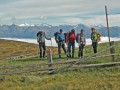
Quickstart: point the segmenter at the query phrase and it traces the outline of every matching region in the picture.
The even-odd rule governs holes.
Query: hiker
[[[60,29],[60,32],[57,36],[56,42],[58,43],[58,50],[59,58],[61,58],[61,46],[65,54],[66,54],[65,41],[65,37],[62,29]]]
[[[43,31],[39,31],[37,34],[37,41],[39,44],[40,54],[40,58],[43,58],[41,57],[45,58],[46,50],[45,39],[50,40],[51,40],[51,38],[47,38],[44,32]],[[43,51],[42,49],[43,47]],[[43,54],[42,55],[42,53],[43,53]]]
[[[73,28],[70,33],[69,31],[69,33],[67,38],[68,40],[68,57],[69,57],[72,58],[70,57],[74,58],[75,46],[75,42],[76,38],[75,31]],[[71,46],[72,48],[72,56],[71,53]]]
[[[97,53],[97,48],[98,42],[100,39],[100,34],[95,31],[95,28],[91,28],[92,33],[91,34],[92,45],[94,53],[95,54]],[[98,36],[99,36],[99,37],[98,38]],[[97,55],[95,55],[95,56],[96,56]]]
[[[76,41],[77,42],[79,46],[78,57],[83,58],[83,51],[84,47],[86,44],[86,40],[85,36],[84,31],[82,28],[79,34],[77,34]]]

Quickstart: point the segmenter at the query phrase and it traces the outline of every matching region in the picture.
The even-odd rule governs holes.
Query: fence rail
[[[106,57],[116,56],[119,54],[112,53],[108,55],[105,55],[93,57],[95,55],[97,55],[111,49],[112,48],[116,47],[114,46],[116,45],[114,45],[110,46],[110,47],[100,51],[100,52],[97,53],[93,55],[87,56],[83,58],[74,60],[70,60],[64,61],[53,62],[52,57],[51,50],[49,50],[48,57],[47,55],[49,62],[47,63],[36,64],[26,65],[10,66],[0,66],[1,72],[0,70],[0,75],[10,75],[17,74],[28,73],[32,72],[47,73],[55,73],[66,70],[67,69],[79,68],[94,67],[109,66],[113,66],[120,65],[120,62],[103,63],[97,64],[88,64],[82,63],[80,62],[85,62],[86,60],[93,59],[101,58]],[[15,69],[15,71],[4,71],[8,69],[13,69],[13,70]],[[22,68],[27,68],[24,70],[16,70],[16,69],[20,69]],[[48,67],[41,68],[41,66],[46,66]],[[58,64],[62,65],[59,67],[58,67],[59,65]],[[33,67],[37,67],[36,69]]]

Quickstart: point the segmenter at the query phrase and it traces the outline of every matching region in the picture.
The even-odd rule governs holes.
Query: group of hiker
[[[61,48],[62,48],[66,56],[70,58],[74,58],[75,48],[75,42],[77,42],[79,47],[78,56],[79,58],[83,58],[83,51],[84,47],[86,44],[86,39],[84,31],[84,29],[81,29],[79,33],[77,34],[75,34],[75,30],[73,29],[68,33],[64,33],[63,29],[60,29],[59,32],[54,33],[56,44],[57,42],[58,48],[58,54],[60,59],[61,57]],[[40,30],[37,34],[37,41],[39,44],[40,54],[40,58],[45,58],[46,50],[45,39],[50,40],[51,40],[51,38],[47,38],[45,34],[45,32],[41,31]],[[100,41],[100,34],[97,32],[96,32],[95,28],[91,28],[91,37],[92,45],[94,53],[95,54],[97,53],[97,49],[98,41]],[[66,44],[67,48],[66,50],[65,44]]]

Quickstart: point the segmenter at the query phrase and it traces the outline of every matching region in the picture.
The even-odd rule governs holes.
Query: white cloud
[[[10,20],[9,18],[8,21],[3,21],[7,18],[15,17],[19,18],[36,17],[44,16],[48,17],[55,16],[59,16],[63,17],[64,16],[70,16],[75,17],[77,15],[87,15],[89,13],[103,12],[104,14],[104,6],[107,5],[110,11],[114,9],[119,9],[120,7],[119,2],[120,4],[120,0],[89,0],[1,0],[0,3],[0,18],[2,18],[1,24],[2,22],[6,23],[11,21]],[[76,19],[71,22],[78,20],[75,22],[79,22],[78,19]],[[82,21],[80,22],[88,22],[81,19]],[[101,23],[104,23],[102,22],[98,21]],[[60,22],[55,22],[58,23]],[[52,23],[54,23],[53,21]],[[94,25],[94,22],[93,23]]]
[[[85,19],[81,18],[66,18],[65,17],[64,22],[71,24],[77,24],[81,23],[87,25],[87,26],[96,25],[102,24],[102,25],[106,26],[106,16],[104,15],[98,16],[100,15],[96,16],[93,16],[90,18]],[[110,15],[108,16],[109,18],[109,25],[112,26],[120,26],[120,18],[119,20],[120,16],[120,15]]]
[[[111,15],[109,16],[109,20],[110,26],[120,26],[120,14],[116,15]]]

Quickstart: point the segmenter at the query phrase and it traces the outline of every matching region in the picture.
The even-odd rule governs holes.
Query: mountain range
[[[73,25],[61,25],[55,26],[44,23],[40,25],[32,25],[25,23],[26,24],[14,25],[16,24],[8,25],[1,25],[0,28],[0,38],[36,38],[36,34],[38,31],[42,31],[41,30],[46,32],[46,36],[51,37],[53,37],[55,32],[59,31],[59,29],[63,29],[65,31],[63,32],[68,32],[72,29],[75,29],[77,34],[78,33],[79,33],[81,29],[84,29],[86,37],[89,38],[90,38],[91,30],[92,27],[93,27],[97,30],[96,31],[101,33],[101,36],[108,36],[107,27],[100,25],[95,26],[87,26],[83,24]],[[120,27],[118,26],[112,26],[114,27],[110,27],[110,36],[113,37],[120,37]]]

